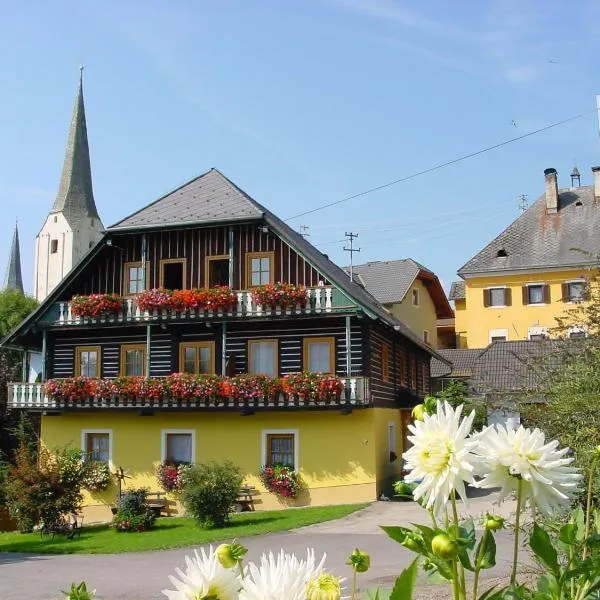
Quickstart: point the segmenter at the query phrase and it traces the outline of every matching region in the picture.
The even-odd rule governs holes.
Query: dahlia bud
[[[306,594],[307,600],[340,600],[341,596],[341,590],[340,579],[326,572],[322,572],[316,579],[311,579],[308,583]]]
[[[441,558],[450,559],[457,557],[458,549],[456,542],[450,539],[448,535],[444,533],[435,536],[432,541],[432,550],[433,554]]]
[[[236,543],[230,544],[222,544],[217,547],[215,551],[215,555],[220,564],[225,568],[228,569],[232,568],[237,565],[242,558],[247,552],[247,548],[240,544]]]
[[[495,515],[491,515],[488,513],[483,521],[484,528],[491,531],[495,531],[500,529],[504,527],[504,518]]]
[[[366,553],[357,548],[352,552],[352,553],[346,563],[352,567],[354,571],[358,573],[362,573],[367,571],[370,567],[370,556]]]
[[[425,408],[423,404],[418,404],[412,410],[411,415],[415,421],[422,421],[424,420]]]

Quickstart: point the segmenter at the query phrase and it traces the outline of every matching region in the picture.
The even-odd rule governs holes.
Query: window
[[[262,430],[262,465],[271,465],[280,463],[292,466],[295,470],[299,470],[298,434],[298,430]]]
[[[528,328],[528,339],[534,341],[544,340],[548,338],[547,328],[545,327],[536,326],[534,327]]]
[[[571,339],[582,339],[587,337],[587,330],[585,326],[572,326],[568,328],[568,337]]]
[[[81,439],[81,448],[86,460],[92,460],[104,462],[110,466],[112,458],[112,430],[104,429],[93,430],[87,429],[83,429]]]
[[[386,382],[389,381],[389,356],[390,354],[389,349],[389,345],[383,342],[381,350],[381,371],[382,381]]]
[[[55,224],[57,221],[57,216],[54,216],[53,220]]]
[[[165,462],[193,464],[195,456],[195,430],[171,429],[161,430],[161,461]]]
[[[415,288],[413,288],[412,291],[412,302],[413,306],[419,306],[419,290]]]
[[[166,259],[160,260],[159,287],[167,289],[180,290],[186,288],[186,260],[183,258],[176,258],[174,259]]]
[[[398,352],[398,368],[400,380],[400,385],[405,386],[406,384],[406,363],[405,356],[403,352]]]
[[[248,343],[248,373],[263,374],[274,377],[278,375],[278,343],[274,338],[269,340],[250,340]]]
[[[58,241],[57,239],[53,239],[50,243],[50,253],[53,254],[58,252]]]
[[[425,343],[429,343],[429,331],[425,330],[423,332],[423,340]]]
[[[563,300],[566,302],[579,302],[585,299],[586,286],[586,282],[582,280],[567,282],[563,285]]]
[[[101,353],[100,346],[79,346],[75,348],[75,376],[94,377],[100,377],[100,359]]]
[[[217,286],[228,286],[230,282],[229,279],[229,255],[219,255],[215,256],[207,256],[205,259],[205,286],[210,288]]]
[[[542,304],[550,303],[550,288],[548,285],[541,283],[528,284],[523,287],[523,305]]]
[[[248,288],[273,283],[274,279],[273,273],[274,265],[274,252],[254,252],[246,254],[246,287]]]
[[[127,344],[121,346],[120,355],[120,376],[142,376],[146,375],[146,346],[143,344]]]
[[[417,389],[417,364],[416,360],[412,357],[410,364],[410,386],[412,390],[416,391]]]
[[[126,262],[124,265],[124,283],[123,287],[125,295],[131,295],[136,294],[145,289],[145,271],[149,270],[149,263],[146,263],[146,267],[145,270],[141,262]]]
[[[508,329],[490,329],[489,332],[489,344],[497,341],[508,341]]]
[[[503,287],[487,288],[483,290],[484,296],[484,307],[494,307],[511,306],[511,292],[510,288]]]
[[[388,449],[389,461],[390,463],[394,462],[397,458],[397,452],[396,429],[396,422],[388,422]]]
[[[320,338],[305,338],[303,341],[303,361],[304,369],[309,372],[335,374],[335,337],[322,337]]]
[[[208,374],[215,373],[215,344],[211,341],[203,342],[186,342],[180,344],[179,365],[180,372],[196,374]]]

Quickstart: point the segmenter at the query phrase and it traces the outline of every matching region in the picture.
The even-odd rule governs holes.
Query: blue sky
[[[5,269],[15,217],[19,219],[25,285],[31,290],[34,240],[51,206],[57,190],[80,64],[85,64],[84,85],[96,204],[107,226],[209,168],[217,167],[248,193],[284,219],[587,111],[584,117],[511,145],[289,222],[295,227],[309,225],[310,240],[339,264],[349,263],[341,241],[345,231],[359,232],[357,262],[411,257],[438,273],[447,290],[458,268],[518,216],[518,197],[525,193],[531,202],[543,192],[543,169],[556,167],[562,187],[570,185],[568,175],[575,161],[582,173],[582,183],[591,184],[590,167],[600,163],[595,94],[600,93],[597,64],[600,42],[600,4],[591,0],[570,4],[556,0],[470,2],[368,0],[182,2],[47,2],[5,3],[0,28],[0,207],[0,268]]]

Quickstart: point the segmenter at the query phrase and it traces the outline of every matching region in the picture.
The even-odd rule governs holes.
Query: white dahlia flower
[[[325,559],[325,554],[319,563],[315,565],[314,550],[308,548],[306,560],[300,560],[292,554],[288,554],[281,550],[276,557],[271,551],[268,555],[262,554],[260,562],[260,567],[250,562],[242,582],[242,589],[239,596],[240,600],[306,600],[307,594],[307,587],[310,580],[318,577],[322,570]]]
[[[162,590],[163,594],[171,600],[202,600],[206,598],[213,600],[237,600],[241,584],[240,577],[237,571],[224,568],[217,558],[211,544],[208,555],[202,547],[200,555],[195,550],[195,558],[185,557],[186,567],[185,573],[177,567],[175,571],[179,578],[170,575],[169,578],[177,590]]]
[[[408,426],[412,434],[407,438],[413,445],[403,454],[409,474],[405,477],[405,481],[419,483],[412,495],[417,500],[423,497],[426,509],[432,509],[438,516],[455,490],[461,498],[466,501],[465,482],[473,483],[474,465],[478,460],[471,450],[474,443],[468,439],[475,413],[461,419],[462,405],[454,410],[449,404],[438,401],[436,415],[423,414],[423,421],[416,421]]]
[[[555,508],[569,505],[571,500],[578,490],[582,477],[578,469],[569,466],[574,459],[565,457],[569,448],[558,449],[558,441],[545,442],[545,434],[537,428],[532,430],[521,426],[515,430],[508,426],[496,424],[485,429],[474,437],[478,442],[475,451],[480,457],[483,478],[475,485],[481,488],[501,487],[500,502],[509,495],[517,492],[520,480],[522,484],[522,506],[526,501],[548,515]]]

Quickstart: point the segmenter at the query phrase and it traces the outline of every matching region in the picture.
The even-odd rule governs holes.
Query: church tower
[[[58,193],[51,210],[43,226],[36,239],[34,296],[41,303],[57,285],[101,237],[104,228],[97,211],[93,195],[91,170],[83,94],[82,75],[83,70],[81,66],[79,85],[68,137],[67,145]]]
[[[24,292],[21,267],[19,237],[17,223],[15,225],[8,265],[7,267],[4,285],[4,289],[18,290],[23,294]]]

